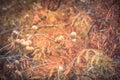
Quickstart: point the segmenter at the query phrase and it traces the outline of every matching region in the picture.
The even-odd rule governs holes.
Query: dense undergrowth
[[[46,7],[47,3],[42,5],[40,0],[11,0],[13,1],[0,0],[0,79],[3,80],[120,80],[120,23],[120,11],[119,0],[80,0],[82,1],[76,0],[72,0],[68,1],[66,0],[62,1],[59,7],[55,10],[49,10]],[[53,4],[48,7],[53,7],[58,4]]]

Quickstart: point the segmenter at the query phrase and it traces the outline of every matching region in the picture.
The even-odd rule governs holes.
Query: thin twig
[[[9,29],[11,30],[5,30],[0,33],[0,35],[2,35],[9,32],[13,31],[13,29]]]
[[[79,17],[81,14],[81,12],[80,12],[74,17],[76,18],[72,21],[71,26],[74,26],[76,21],[77,21]]]
[[[35,34],[38,35],[42,36],[49,40],[53,42],[56,42],[54,40],[46,36],[44,35],[46,34]]]
[[[11,45],[10,43],[6,45],[1,48],[0,47],[0,52],[5,48]]]
[[[87,33],[88,37],[89,37],[92,30],[95,26],[97,22],[97,20],[94,22],[93,23],[90,27],[90,28]]]

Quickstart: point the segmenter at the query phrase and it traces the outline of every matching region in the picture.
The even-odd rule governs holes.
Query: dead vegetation
[[[120,75],[120,61],[119,63],[120,55],[120,22],[119,17],[120,19],[120,13],[119,0],[96,0],[92,1],[86,0],[82,0],[77,2],[73,0],[69,1],[62,1],[60,7],[55,11],[51,11],[44,8],[39,0],[22,0],[20,1],[14,0],[9,3],[5,2],[1,0],[0,5],[1,3],[0,16],[1,14],[0,21],[0,43],[1,47],[0,50],[0,79],[3,80],[61,80],[119,80],[120,78],[119,73]]]

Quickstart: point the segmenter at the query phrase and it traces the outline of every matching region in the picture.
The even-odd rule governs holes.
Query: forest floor
[[[38,0],[24,0],[16,1],[18,0],[8,1],[3,1],[1,0],[0,5],[0,79],[3,80],[42,80],[120,80],[119,72],[120,74],[120,60],[119,62],[120,56],[120,21],[119,17],[120,14],[119,2],[112,0],[107,1],[101,0],[97,0],[82,2],[83,0],[77,2],[73,1],[63,1],[60,6],[56,11],[52,11],[45,8],[45,7],[41,6],[41,2]],[[55,5],[51,5],[51,7]]]

